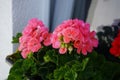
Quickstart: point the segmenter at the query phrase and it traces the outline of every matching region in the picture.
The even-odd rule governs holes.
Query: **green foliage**
[[[24,80],[25,78],[23,75],[23,70],[21,69],[22,65],[22,64],[24,60],[21,60],[21,59],[17,61],[16,62],[13,66],[10,71],[10,75],[8,76],[8,80],[22,80],[23,79]]]
[[[20,51],[16,50],[17,51],[12,54],[7,56],[6,59],[6,60],[12,64],[16,62],[17,60],[22,59],[22,57],[20,53],[22,53]]]
[[[44,47],[37,52],[35,53],[31,53],[30,56],[25,59],[20,58],[15,61],[12,68],[11,69],[9,73],[8,80],[29,80],[27,79],[34,80],[116,80],[114,79],[119,80],[120,78],[120,65],[119,63],[107,61],[103,55],[99,54],[98,54],[94,51],[86,56],[80,55],[75,53],[74,50],[70,55],[69,53],[62,55],[58,53],[58,50],[53,49],[49,46],[50,47]],[[20,53],[21,52],[17,53],[20,54]]]
[[[17,35],[15,36],[13,36],[12,43],[19,43],[19,37],[23,36],[22,35],[21,33],[17,33]]]
[[[12,54],[7,56],[6,59],[6,60],[12,64],[17,61],[17,60],[22,59],[20,52],[21,54],[21,52],[17,50]],[[12,43],[19,43],[19,39],[22,35],[22,33],[17,33],[17,35],[15,36],[13,36]]]

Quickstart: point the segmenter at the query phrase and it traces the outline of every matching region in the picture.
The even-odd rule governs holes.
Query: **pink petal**
[[[51,40],[52,34],[48,34],[47,38],[46,38],[43,43],[46,47],[47,46],[51,45]]]
[[[60,48],[59,51],[60,54],[65,54],[67,51],[67,49],[65,48]]]
[[[23,58],[27,58],[27,55],[31,52],[29,50],[25,49],[21,52],[21,54]]]
[[[52,46],[54,48],[59,48],[60,47],[60,43],[61,42],[57,41],[53,43]]]
[[[82,48],[82,53],[83,55],[87,55],[87,52],[85,48]]]

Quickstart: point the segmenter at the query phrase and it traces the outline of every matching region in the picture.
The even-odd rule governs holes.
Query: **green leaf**
[[[26,76],[20,75],[16,75],[10,74],[7,80],[29,80]]]
[[[8,78],[8,80],[21,80],[19,79],[23,78],[23,70],[21,68],[23,61],[21,58],[20,60],[16,61],[13,66],[10,70]]]
[[[65,74],[64,79],[67,80],[76,80],[77,76],[77,73],[71,69],[72,70],[67,71]]]
[[[18,33],[16,34],[18,35],[14,36],[13,37],[12,43],[19,43],[19,39],[22,35],[22,33]]]
[[[22,59],[23,59],[21,55],[21,52],[17,50],[15,50],[17,51],[12,54],[7,56],[6,59],[6,60],[12,64],[16,62],[17,60]]]
[[[87,64],[89,60],[89,58],[85,58],[85,60],[84,58],[81,65],[82,67],[82,71],[85,69]]]
[[[24,60],[22,59],[19,60],[15,62],[10,70],[10,73],[14,73],[15,71],[20,70],[22,71],[21,68],[22,65]],[[15,72],[15,74],[16,74],[16,73]]]
[[[35,62],[34,61],[32,58],[27,58],[23,61],[22,68],[24,72],[25,70],[25,72],[29,70],[31,67],[32,66],[33,66]]]
[[[56,64],[57,66],[58,64],[58,55],[56,55],[55,50],[48,50],[45,55],[44,57],[44,61],[47,62],[52,62]]]
[[[10,80],[28,80],[26,79],[32,77],[32,76],[37,74],[39,72],[35,72],[37,71],[36,64],[32,58],[27,58],[25,59],[21,59],[17,61],[13,64],[13,66],[10,70],[10,72],[8,78]]]
[[[38,70],[37,65],[35,62],[31,67],[31,75],[37,75],[38,74]]]
[[[51,80],[55,80],[54,79],[53,73],[49,73],[48,75],[47,73],[47,79]]]
[[[41,63],[44,62],[44,58],[43,60],[45,53],[46,55],[46,51],[50,50],[49,49],[48,45],[47,47],[43,46],[38,52],[36,52],[33,54],[36,59],[37,60]]]
[[[76,57],[74,53],[69,54],[69,53],[62,55],[58,53],[59,55],[58,56],[58,60],[59,66],[64,66],[66,64],[74,63],[74,60],[79,60],[77,59],[76,58]]]
[[[21,75],[16,75],[10,74],[7,80],[27,80],[27,78],[23,78],[23,76]]]
[[[70,69],[66,64],[65,66],[63,66],[59,68],[54,71],[54,76],[55,80],[60,80],[64,79],[64,77],[67,71],[71,70]]]
[[[86,67],[89,60],[89,58],[86,58],[81,61],[83,62],[75,61],[74,61],[73,65],[71,62],[72,66],[72,70],[77,71],[84,71],[84,70]]]
[[[43,64],[43,63],[39,65],[37,70],[38,70],[39,75],[41,76],[43,80],[45,80],[49,78],[51,78],[48,80],[51,80],[53,78],[48,75],[52,73],[53,73],[54,69],[56,69],[56,67],[55,63],[49,62],[48,62],[46,63]],[[49,76],[49,77],[48,78],[48,76]]]
[[[120,64],[119,63],[106,61],[104,64],[104,65],[101,66],[101,68],[102,74],[105,76],[103,76],[105,79],[114,80],[115,76],[119,73],[119,80],[120,78]]]

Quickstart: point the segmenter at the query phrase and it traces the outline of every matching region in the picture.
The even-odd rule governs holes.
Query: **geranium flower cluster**
[[[87,55],[88,52],[92,52],[93,48],[98,46],[98,41],[95,37],[96,34],[93,30],[91,33],[90,29],[90,25],[89,24],[82,21],[83,20],[73,19],[64,21],[63,23],[57,26],[55,30],[51,33],[48,32],[48,28],[44,25],[42,21],[40,21],[37,19],[33,19],[31,20],[30,20],[25,28],[22,33],[22,35],[19,39],[20,44],[19,49],[20,50],[23,57],[24,58],[26,58],[29,53],[32,52],[36,52],[44,46],[48,46],[52,44],[52,47],[56,49],[59,49],[59,53],[62,54],[64,54],[68,52],[70,53],[74,50],[73,49],[77,51],[78,54],[82,53],[83,55]]]
[[[115,56],[118,57],[120,57],[120,29],[119,32],[117,36],[113,41],[111,44],[112,46],[110,49],[110,53]]]
[[[96,33],[94,31],[90,32],[90,25],[87,23],[85,23],[81,20],[75,19],[71,20],[73,19],[65,21],[63,23],[56,27],[56,28],[53,32],[52,40],[51,40],[53,48],[59,48],[59,53],[61,54],[65,54],[68,50],[70,53],[73,49],[77,49],[77,53],[79,54],[82,53],[83,55],[87,55],[87,52],[92,52],[93,48],[93,47],[97,47],[98,45],[98,41],[95,37]]]
[[[48,32],[48,28],[43,24],[43,22],[35,18],[36,19],[31,19],[28,23],[24,30],[23,29],[22,35],[19,39],[19,43],[20,43],[18,50],[21,51],[22,51],[21,54],[23,58],[26,58],[27,56],[30,52],[37,52],[41,47],[42,49],[42,45],[49,46],[51,43],[50,38],[51,34]]]

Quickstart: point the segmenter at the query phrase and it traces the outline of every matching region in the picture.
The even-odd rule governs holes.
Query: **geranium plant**
[[[24,30],[23,30],[21,35],[20,33],[15,37],[13,38],[13,42],[17,43],[18,41],[19,45],[19,46],[17,50],[14,54],[10,55],[9,58],[13,63],[13,65],[9,73],[8,80],[112,80],[117,78],[118,80],[118,75],[120,72],[120,65],[117,63],[111,63],[105,59],[102,55],[99,54],[93,49],[98,46],[98,41],[96,37],[96,32],[94,31],[90,31],[90,26],[89,24],[77,19],[72,19],[64,21],[63,23],[57,26],[53,32],[54,33],[49,33],[48,29],[43,23],[43,22],[37,19],[31,19],[28,23]]]

